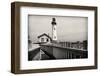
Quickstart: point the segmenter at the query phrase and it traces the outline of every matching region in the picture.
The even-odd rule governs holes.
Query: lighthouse
[[[56,19],[54,18],[52,18],[52,23],[51,21],[52,27],[52,39],[53,41],[57,41],[57,26]]]

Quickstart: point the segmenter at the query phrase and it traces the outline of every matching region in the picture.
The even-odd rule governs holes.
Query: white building
[[[57,41],[57,26],[56,19],[54,18],[52,18],[52,23],[51,21],[52,27],[52,39],[53,41]]]
[[[46,42],[50,43],[52,40],[50,36],[45,33],[39,36],[38,37],[38,42],[41,43],[48,43]]]

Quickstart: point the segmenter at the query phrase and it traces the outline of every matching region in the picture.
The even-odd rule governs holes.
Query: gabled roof
[[[51,41],[53,39],[48,35],[45,33],[42,34],[37,37],[39,38],[43,36],[48,36],[46,37],[50,38]]]

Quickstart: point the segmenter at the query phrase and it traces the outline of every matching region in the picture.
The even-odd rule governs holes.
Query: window
[[[56,36],[53,37],[56,39]]]
[[[55,28],[54,29],[55,31]]]
[[[41,42],[44,42],[44,38],[41,38]]]
[[[49,41],[48,37],[47,39],[47,43]]]

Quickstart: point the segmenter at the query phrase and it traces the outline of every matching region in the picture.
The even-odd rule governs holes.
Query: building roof
[[[46,37],[50,38],[51,41],[53,39],[48,35],[45,33],[42,34],[37,37],[39,38],[43,36],[48,36]]]

